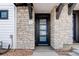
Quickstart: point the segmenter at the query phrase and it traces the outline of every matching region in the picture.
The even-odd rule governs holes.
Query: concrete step
[[[73,47],[74,50],[79,50],[79,47]]]
[[[72,56],[79,56],[79,55],[73,52],[71,52],[67,55]]]
[[[79,48],[79,43],[75,43],[73,44],[64,44],[64,47],[62,48],[72,48],[70,47],[75,48]]]
[[[73,52],[79,55],[79,50],[73,50]]]

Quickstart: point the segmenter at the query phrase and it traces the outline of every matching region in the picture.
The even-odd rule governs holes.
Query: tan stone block
[[[29,17],[28,8],[26,7],[20,6],[22,7],[17,7],[17,48],[22,49],[20,48],[25,49],[30,49],[34,48],[34,23],[30,25],[29,24]],[[33,20],[34,22],[34,19]]]

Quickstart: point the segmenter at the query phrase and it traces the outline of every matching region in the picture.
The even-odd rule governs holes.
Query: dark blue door
[[[37,45],[49,45],[49,40],[48,36],[49,38],[48,33],[49,35],[48,28],[48,18],[46,17],[39,17],[35,20],[37,21],[36,26],[36,34],[37,32],[36,37],[37,37],[36,40]]]
[[[41,45],[44,44],[42,45],[46,44],[44,45],[48,44],[47,33],[47,20],[45,19],[39,19],[39,38],[38,45]]]

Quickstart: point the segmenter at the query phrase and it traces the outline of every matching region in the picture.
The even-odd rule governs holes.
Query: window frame
[[[8,10],[0,10],[0,19],[8,19]],[[1,12],[7,12],[7,17],[2,18],[1,16]]]

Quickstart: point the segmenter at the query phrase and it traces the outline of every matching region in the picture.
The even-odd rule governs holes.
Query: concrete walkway
[[[51,47],[47,46],[37,46],[35,50],[33,51],[33,55],[31,56],[58,56],[58,55]]]

